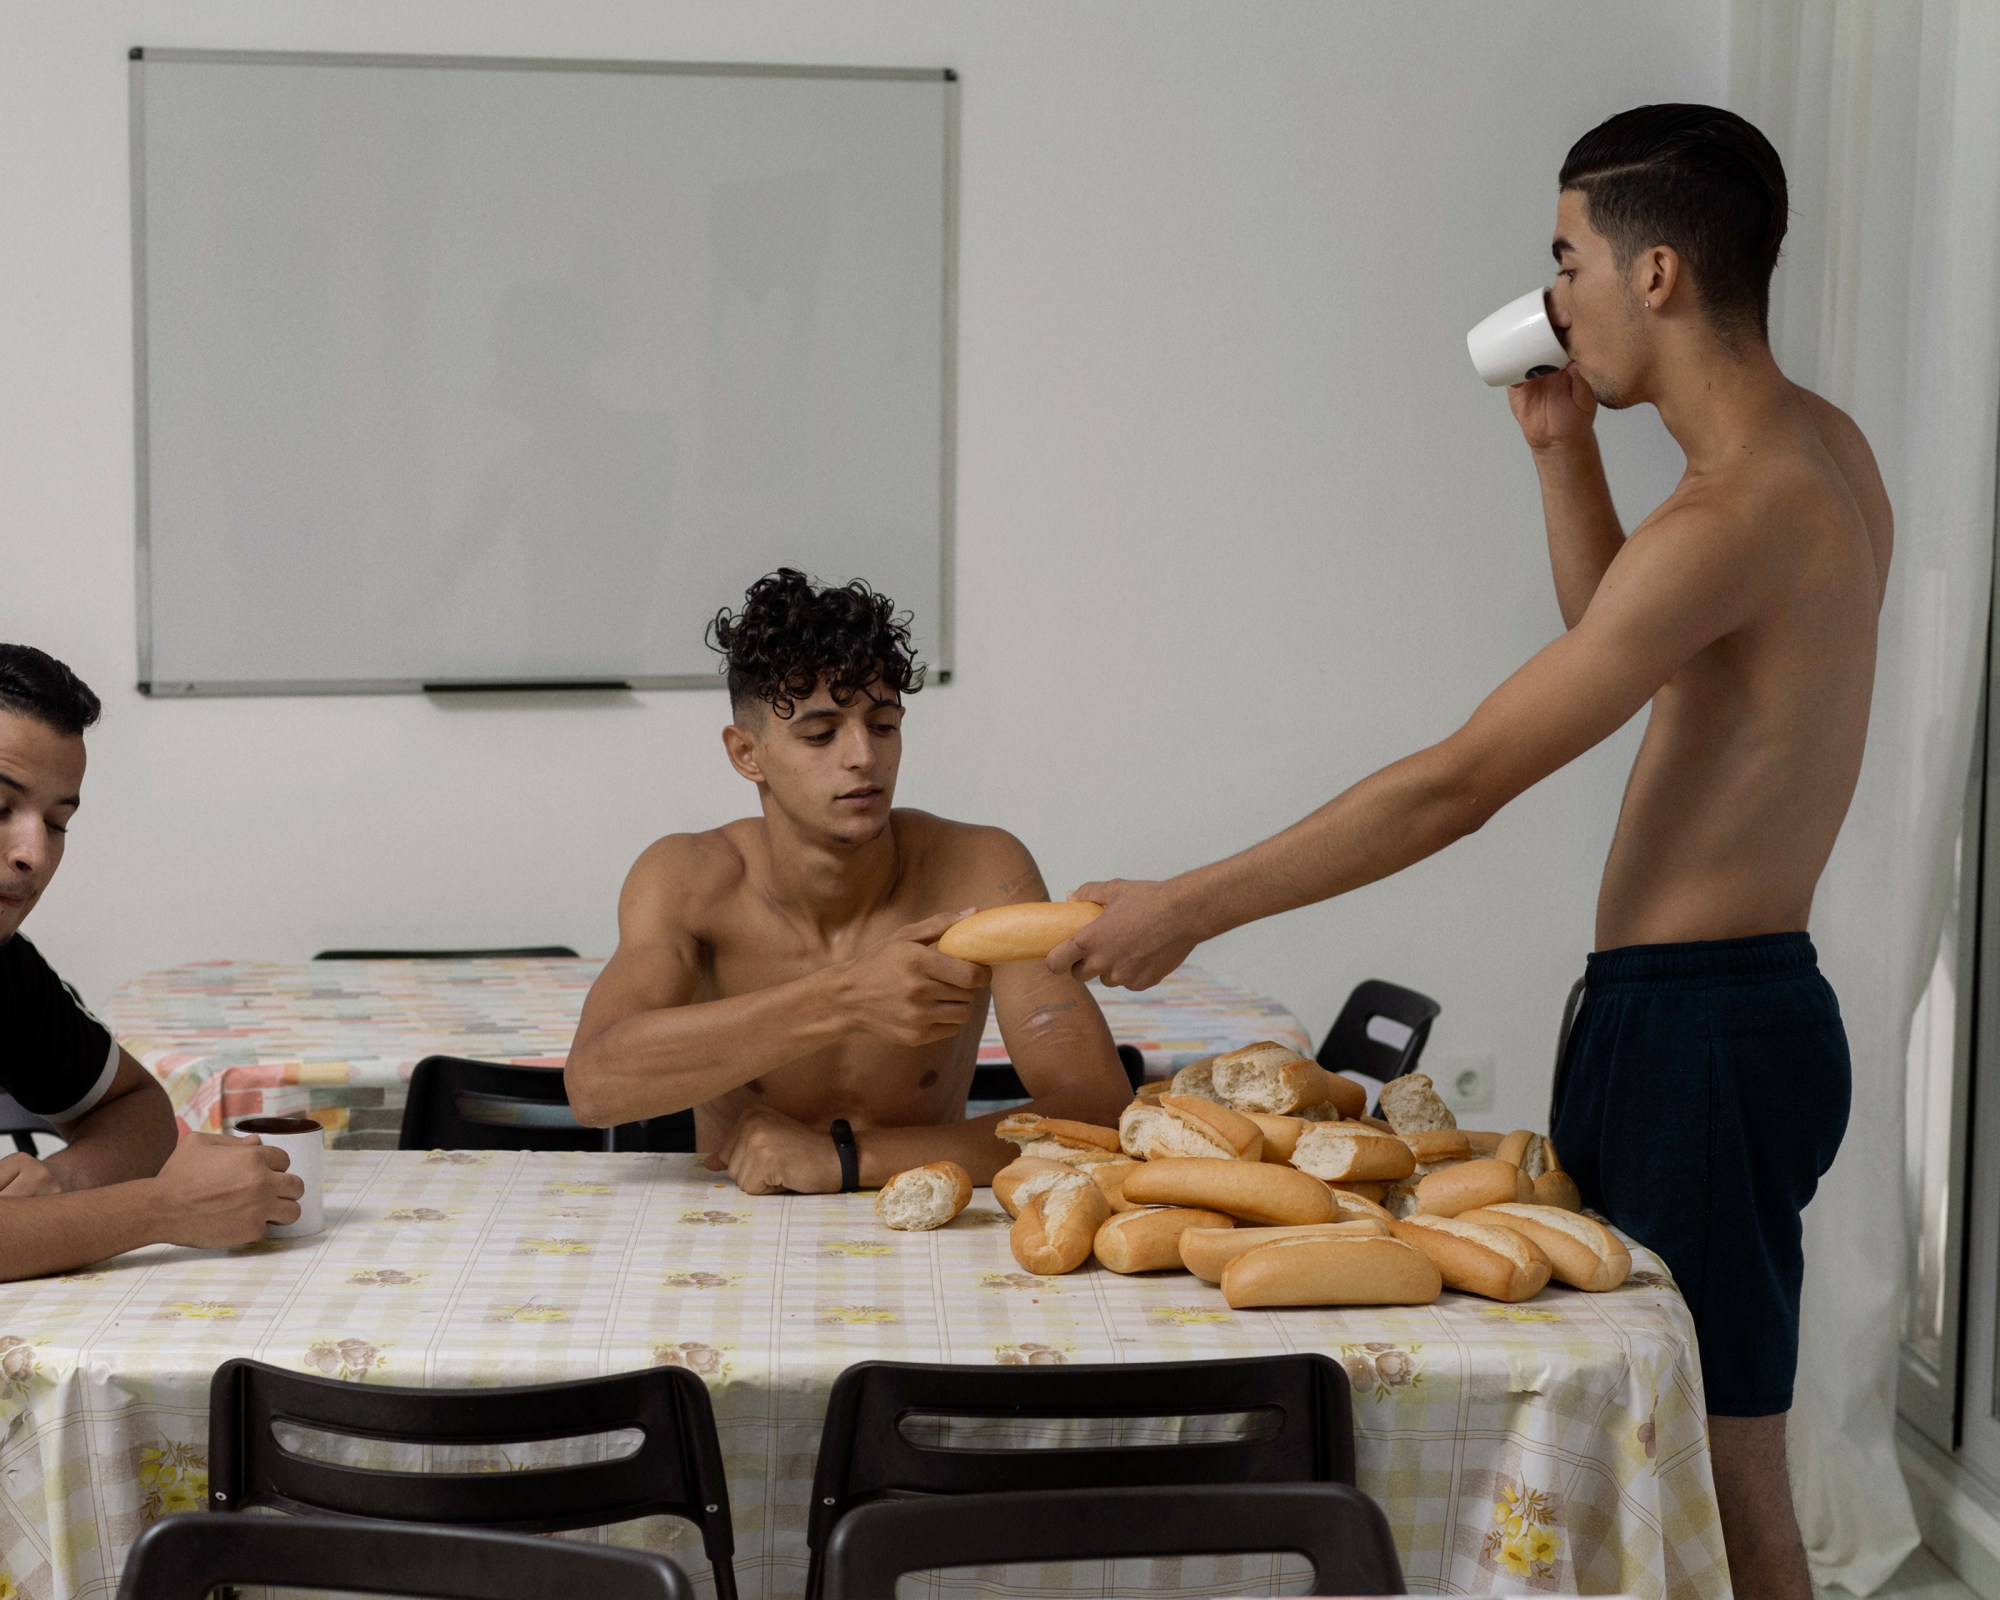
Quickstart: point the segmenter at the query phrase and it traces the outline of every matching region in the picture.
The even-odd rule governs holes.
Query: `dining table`
[[[591,958],[482,958],[438,960],[201,961],[148,972],[118,988],[100,1010],[123,1047],[163,1083],[185,1128],[216,1133],[249,1115],[307,1115],[323,1123],[335,1148],[395,1148],[409,1077],[418,1061],[433,1054],[559,1068],[566,1058],[583,1002],[605,961]],[[1185,965],[1145,993],[1091,986],[1116,1041],[1139,1049],[1149,1076],[1163,1076],[1204,1057],[1269,1038],[1308,1055],[1314,1048],[1302,1023],[1278,1001]],[[1007,1062],[1008,1047],[990,1014],[977,1056],[982,1065]]]
[[[1691,1600],[1728,1594],[1691,1316],[1660,1259],[1634,1244],[1632,1276],[1617,1290],[1593,1295],[1553,1286],[1517,1305],[1449,1293],[1424,1306],[1231,1310],[1215,1287],[1180,1272],[1119,1276],[1093,1263],[1062,1277],[1025,1272],[1009,1251],[1008,1219],[983,1188],[951,1224],[927,1233],[888,1230],[867,1195],[750,1197],[680,1154],[337,1150],[326,1155],[324,1231],[223,1252],[149,1246],[86,1270],[8,1286],[0,1299],[0,1595],[40,1600],[112,1595],[130,1542],[159,1516],[202,1508],[208,1488],[208,1383],[219,1363],[244,1356],[346,1382],[437,1387],[548,1382],[664,1365],[688,1369],[707,1384],[721,1436],[744,1600],[798,1600],[807,1570],[806,1505],[830,1385],[850,1363],[874,1359],[1014,1366],[1177,1361],[1321,1351],[1341,1364],[1352,1390],[1359,1486],[1385,1508],[1411,1594],[1613,1594]],[[1279,1558],[1228,1557],[1215,1570],[1170,1560],[1082,1572],[1082,1594],[1276,1593]],[[686,1525],[648,1518],[597,1536],[673,1554],[711,1595],[698,1538]],[[534,1447],[480,1446],[490,1471],[535,1465]],[[939,1595],[985,1594],[976,1575],[934,1579]]]

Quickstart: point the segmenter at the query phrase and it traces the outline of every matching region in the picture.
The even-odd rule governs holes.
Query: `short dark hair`
[[[1575,142],[1560,171],[1559,188],[1584,194],[1591,226],[1611,241],[1622,268],[1644,249],[1660,243],[1674,248],[1691,268],[1698,301],[1723,333],[1737,335],[1753,327],[1760,338],[1768,338],[1769,285],[1788,225],[1788,191],[1781,159],[1767,138],[1742,116],[1714,107],[1693,103],[1641,106],[1610,118]]]
[[[22,714],[65,734],[79,736],[98,720],[102,702],[67,665],[32,646],[0,643],[0,709]]]
[[[756,700],[766,703],[782,718],[790,718],[798,700],[810,698],[824,681],[836,702],[844,706],[873,685],[901,695],[921,688],[925,670],[915,659],[907,613],[898,615],[891,600],[857,579],[841,586],[820,586],[802,572],[786,567],[751,584],[740,612],[721,609],[706,629],[709,645],[724,655],[732,709],[740,713]]]

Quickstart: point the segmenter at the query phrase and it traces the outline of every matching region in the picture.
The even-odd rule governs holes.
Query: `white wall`
[[[88,994],[149,968],[207,956],[300,957],[327,943],[555,941],[606,951],[621,873],[650,838],[739,815],[750,797],[720,756],[721,692],[443,706],[415,698],[147,702],[135,679],[126,50],[131,44],[956,66],[964,77],[958,652],[955,681],[914,701],[901,800],[1017,830],[1059,893],[1088,876],[1161,874],[1249,843],[1385,761],[1442,735],[1557,628],[1531,471],[1502,399],[1470,374],[1461,332],[1488,309],[1545,277],[1556,168],[1575,136],[1630,103],[1722,95],[1722,0],[1663,8],[1591,3],[939,3],[935,0],[562,0],[103,0],[0,4],[0,633],[65,657],[108,701],[68,862],[29,931]],[[1559,1005],[1590,941],[1595,884],[1637,731],[1630,728],[1450,852],[1390,883],[1217,940],[1197,960],[1284,1000],[1318,1033],[1360,977],[1405,980],[1444,1001],[1433,1056],[1493,1055],[1500,1064],[1498,1126],[1540,1120]],[[1628,522],[1667,492],[1679,461],[1650,412],[1601,425]]]

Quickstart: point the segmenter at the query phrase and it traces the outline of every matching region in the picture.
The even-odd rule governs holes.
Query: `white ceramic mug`
[[[1482,320],[1467,334],[1467,346],[1475,368],[1488,386],[1510,386],[1563,368],[1570,360],[1549,318],[1545,289],[1537,289],[1509,303]]]
[[[236,1133],[255,1134],[263,1145],[285,1151],[290,1161],[289,1171],[302,1179],[305,1190],[299,1201],[301,1212],[298,1222],[283,1225],[267,1224],[267,1237],[276,1239],[309,1237],[323,1229],[323,1173],[324,1129],[319,1123],[300,1117],[266,1116],[243,1119],[235,1124]]]

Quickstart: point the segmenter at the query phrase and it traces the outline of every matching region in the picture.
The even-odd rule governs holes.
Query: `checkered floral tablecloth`
[[[0,1288],[0,1590],[36,1600],[112,1594],[124,1552],[148,1520],[202,1504],[207,1482],[206,1391],[214,1367],[237,1354],[355,1382],[443,1385],[549,1381],[665,1363],[693,1369],[710,1385],[724,1446],[745,1600],[791,1600],[804,1584],[804,1511],[830,1382],[847,1363],[872,1358],[1007,1364],[1217,1358],[1308,1350],[1333,1353],[1354,1381],[1361,1486],[1385,1504],[1414,1594],[1573,1593],[1707,1598],[1728,1593],[1688,1312],[1656,1257],[1636,1247],[1634,1280],[1609,1296],[1552,1289],[1518,1307],[1449,1294],[1426,1308],[1230,1312],[1214,1289],[1182,1274],[1125,1279],[1095,1267],[1055,1280],[1022,1273],[1007,1250],[1005,1220],[986,1190],[944,1231],[894,1234],[875,1223],[870,1196],[750,1198],[679,1156],[349,1151],[329,1156],[326,1233],[230,1253],[148,1248],[96,1270]],[[1126,1562],[1091,1593],[1272,1593],[1272,1575]],[[692,1530],[654,1520],[614,1531],[615,1540],[670,1550],[708,1581]]]
[[[153,972],[120,988],[100,1011],[123,1045],[164,1083],[185,1126],[214,1132],[243,1115],[311,1113],[327,1125],[337,1148],[394,1147],[409,1075],[416,1062],[430,1053],[558,1067],[564,1062],[584,999],[602,960],[505,960],[270,963],[237,961],[196,963]],[[1193,1060],[1268,1037],[1308,1053],[1313,1047],[1298,1020],[1274,1000],[1227,986],[1195,968],[1183,968],[1149,992],[1097,991],[1115,1040],[1140,1047],[1154,1076]],[[1008,1059],[997,1028],[990,1020],[978,1056],[983,1063]]]

